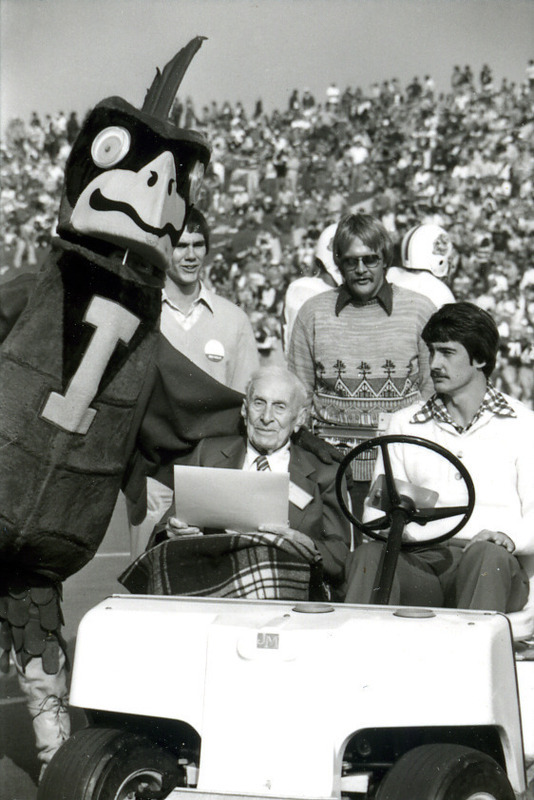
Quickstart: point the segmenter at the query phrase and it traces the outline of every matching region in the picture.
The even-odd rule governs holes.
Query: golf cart
[[[52,759],[39,788],[38,800],[232,800],[243,798],[418,800],[515,800],[534,797],[527,787],[526,769],[534,760],[534,661],[520,660],[528,651],[522,641],[534,633],[533,611],[519,612],[515,621],[501,613],[386,605],[399,548],[413,545],[402,541],[404,526],[412,520],[424,525],[437,519],[462,517],[439,541],[456,534],[467,521],[474,507],[474,488],[465,467],[454,455],[430,442],[412,437],[384,436],[360,445],[342,461],[338,479],[359,454],[378,446],[383,457],[388,510],[370,523],[355,518],[339,493],[342,509],[364,534],[387,542],[378,584],[379,605],[364,605],[168,596],[113,595],[86,614],[79,627],[72,679],[71,705],[84,709],[90,725],[72,736]],[[398,441],[434,450],[454,465],[467,486],[467,505],[453,508],[422,507],[396,486],[388,454],[389,445]]]

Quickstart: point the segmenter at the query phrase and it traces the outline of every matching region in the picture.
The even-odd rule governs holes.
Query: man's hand
[[[202,531],[198,527],[190,526],[185,522],[180,520],[176,517],[171,517],[167,520],[166,529],[167,537],[171,539],[186,536],[197,536],[202,535]]]
[[[510,553],[513,553],[515,549],[515,545],[512,539],[504,533],[500,531],[493,531],[485,529],[477,533],[464,548],[464,552],[478,542],[487,541],[495,543],[496,545],[505,547]]]
[[[282,525],[267,524],[258,526],[258,532],[270,533],[283,536],[293,541],[306,545],[306,546],[315,548],[314,541],[307,535],[297,530],[292,528],[288,525]]]

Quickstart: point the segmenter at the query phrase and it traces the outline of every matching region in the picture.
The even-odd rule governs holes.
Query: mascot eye
[[[192,204],[197,202],[205,171],[205,167],[202,163],[197,161],[192,168],[189,177],[189,199]]]
[[[131,137],[127,129],[116,126],[103,129],[94,139],[91,149],[91,156],[96,166],[105,169],[113,166],[123,159],[130,149]]]

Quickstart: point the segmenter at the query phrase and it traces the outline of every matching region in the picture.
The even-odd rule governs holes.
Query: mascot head
[[[171,263],[172,251],[182,232],[189,210],[195,203],[210,154],[209,145],[199,132],[177,128],[168,118],[177,91],[187,67],[202,43],[204,37],[196,37],[169,62],[161,74],[158,70],[140,111],[119,97],[108,98],[99,103],[88,116],[73,146],[66,165],[64,190],[59,215],[58,233],[62,237],[105,253],[107,248],[128,250],[144,261],[164,271]]]

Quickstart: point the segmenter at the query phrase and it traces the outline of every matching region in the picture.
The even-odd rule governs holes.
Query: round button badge
[[[210,340],[205,344],[204,352],[209,361],[216,362],[220,362],[224,358],[225,354],[224,346],[220,341],[216,340]]]

